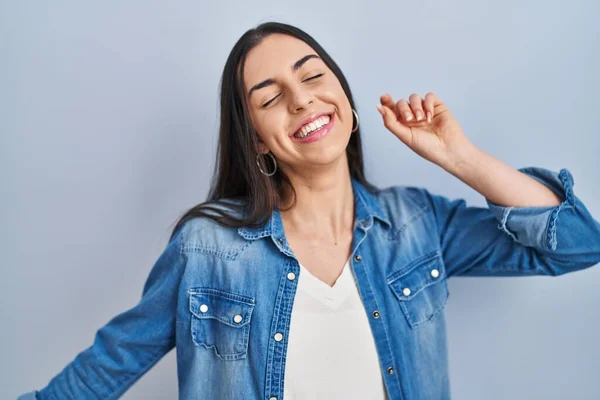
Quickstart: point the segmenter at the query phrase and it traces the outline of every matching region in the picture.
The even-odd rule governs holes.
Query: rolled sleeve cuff
[[[539,207],[507,207],[496,204],[486,198],[487,205],[499,222],[498,228],[503,231],[514,240],[524,245],[547,250],[556,250],[557,245],[556,228],[559,215],[563,209],[575,207],[575,200],[573,192],[574,181],[571,173],[566,169],[561,169],[558,173],[544,168],[536,167],[525,167],[517,170],[537,180],[564,199],[562,203],[557,206]]]

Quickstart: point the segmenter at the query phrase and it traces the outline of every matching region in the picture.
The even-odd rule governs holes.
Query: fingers
[[[390,95],[386,93],[380,97],[381,104],[393,111],[397,118],[400,118],[400,114],[397,112],[395,103],[393,99]]]
[[[396,103],[390,95],[386,93],[380,97],[381,104],[387,107],[394,112],[397,118],[407,122],[414,120],[414,116],[407,102],[403,99]]]
[[[433,119],[436,96],[432,93],[430,92],[426,94],[424,102],[425,111],[427,116],[427,120],[429,123]]]
[[[405,121],[409,122],[414,120],[414,115],[408,103],[403,98],[396,103],[396,107],[397,111],[402,117]]]
[[[410,137],[410,129],[400,123],[398,119],[393,110],[386,105],[378,105],[377,108],[383,117],[384,122],[384,126],[393,133],[400,139],[406,144]]]
[[[422,105],[422,98],[417,94],[413,94],[409,97],[410,105],[410,106],[415,116],[417,121],[422,121],[425,117],[425,116]]]
[[[404,122],[419,122],[423,121],[431,122],[435,114],[435,105],[438,100],[434,93],[428,92],[423,100],[417,93],[410,95],[408,103],[404,98],[394,103],[393,98],[388,94],[382,95],[380,99],[382,105],[387,107],[394,112],[398,119]]]

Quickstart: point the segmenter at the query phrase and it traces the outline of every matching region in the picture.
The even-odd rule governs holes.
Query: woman
[[[339,67],[313,38],[293,26],[268,22],[245,33],[232,49],[222,76],[220,138],[217,167],[209,201],[189,210],[176,225],[168,245],[151,270],[139,304],[115,317],[98,331],[93,345],[81,353],[43,389],[23,395],[39,399],[117,398],[176,345],[181,399],[450,399],[444,308],[448,295],[447,279],[451,276],[559,275],[592,266],[600,261],[600,226],[573,191],[573,178],[566,168],[557,173],[541,168],[512,169],[471,144],[444,103],[435,94],[411,95],[408,102],[384,95],[378,108],[386,128],[413,151],[465,182],[486,198],[488,207],[467,207],[463,199],[452,201],[421,188],[398,186],[380,190],[369,184],[364,175],[359,120],[349,87]]]

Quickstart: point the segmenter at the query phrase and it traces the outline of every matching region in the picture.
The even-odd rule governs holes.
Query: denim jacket
[[[288,332],[298,280],[303,278],[296,258],[286,239],[280,214],[276,208],[267,224],[258,228],[225,228],[205,218],[195,218],[187,221],[172,238],[150,271],[139,303],[115,317],[97,331],[93,344],[81,352],[42,389],[21,395],[19,399],[55,400],[74,399],[117,399],[167,353],[176,347],[180,399],[240,400],[283,400]],[[418,187],[396,186],[371,192],[354,180],[355,218],[351,256],[351,266],[375,342],[384,384],[390,400],[450,399],[446,326],[444,309],[449,295],[447,279],[453,276],[495,276],[560,275],[589,267],[600,262],[600,226],[573,191],[573,177],[566,168],[557,173],[543,168],[529,167],[519,170],[536,179],[561,196],[563,202],[555,207],[502,207],[487,200],[487,207],[469,207],[463,199],[451,200]]]

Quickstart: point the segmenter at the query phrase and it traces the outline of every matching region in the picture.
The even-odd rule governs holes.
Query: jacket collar
[[[364,231],[372,228],[374,217],[385,223],[391,226],[389,219],[385,214],[377,198],[376,194],[369,191],[363,185],[352,177],[352,184],[355,201],[355,224],[358,224]],[[255,227],[242,227],[238,229],[238,234],[248,240],[254,240],[270,236],[280,245],[285,241],[283,225],[279,209],[275,208],[269,220],[261,226]]]

